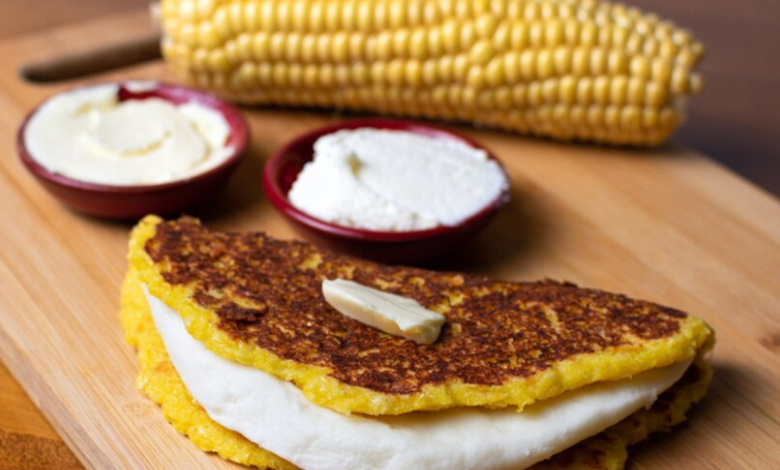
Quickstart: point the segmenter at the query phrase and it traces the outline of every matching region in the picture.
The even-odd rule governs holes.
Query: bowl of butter
[[[277,151],[267,160],[264,170],[263,185],[270,202],[307,237],[320,244],[353,254],[385,262],[415,263],[436,258],[460,246],[484,226],[509,199],[509,179],[502,165],[488,150],[472,140],[444,129],[410,121],[390,119],[366,119],[347,121],[317,129],[300,136]]]
[[[204,200],[226,182],[238,164],[248,138],[247,126],[238,111],[215,97],[189,88],[149,81],[133,81],[85,86],[55,94],[31,112],[23,122],[18,132],[17,147],[21,162],[46,188],[66,205],[83,213],[110,218],[133,219],[150,213],[171,214]]]

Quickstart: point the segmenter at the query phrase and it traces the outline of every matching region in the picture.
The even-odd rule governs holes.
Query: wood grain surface
[[[633,469],[758,468],[775,469],[780,463],[780,276],[780,203],[701,155],[673,146],[652,152],[635,152],[566,145],[460,128],[491,148],[506,163],[513,180],[513,201],[467,251],[448,261],[445,267],[472,270],[508,279],[562,278],[676,306],[704,317],[717,329],[720,341],[712,357],[717,371],[711,392],[687,424],[672,435],[656,438],[634,450]],[[234,468],[200,452],[170,429],[157,409],[133,388],[136,363],[132,351],[123,343],[116,316],[129,225],[87,218],[64,209],[32,179],[15,159],[14,134],[19,121],[32,106],[49,95],[76,83],[36,86],[19,81],[16,67],[30,60],[90,47],[98,37],[105,44],[144,32],[148,26],[145,13],[108,18],[64,29],[0,41],[0,208],[6,220],[0,234],[0,356],[32,397],[30,402],[0,368],[0,469],[80,468],[58,437],[59,432],[88,468]],[[294,236],[285,222],[271,210],[260,189],[259,176],[265,156],[297,133],[339,117],[328,114],[245,109],[254,137],[246,159],[230,186],[194,212],[210,225],[233,230],[260,229],[286,239]],[[96,78],[166,78],[163,64],[151,63]],[[35,409],[38,405],[55,426],[56,434]]]

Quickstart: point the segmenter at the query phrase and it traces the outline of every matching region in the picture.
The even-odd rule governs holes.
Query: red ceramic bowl
[[[34,109],[22,123],[17,135],[17,150],[23,164],[38,180],[42,185],[65,205],[87,214],[104,217],[122,219],[134,219],[149,214],[172,214],[204,200],[217,189],[225,184],[239,163],[248,139],[247,125],[237,110],[218,98],[196,90],[180,86],[157,83],[155,87],[148,89],[130,86],[129,82],[119,84],[119,101],[159,98],[178,104],[194,102],[220,112],[227,121],[232,131],[226,144],[236,149],[223,163],[208,171],[186,178],[166,183],[149,185],[117,186],[81,181],[50,171],[38,163],[28,152],[24,137],[26,125],[39,108]]]
[[[505,172],[500,162],[486,149],[472,140],[444,129],[409,121],[389,119],[367,119],[349,121],[317,129],[300,136],[271,155],[264,166],[263,185],[266,194],[272,205],[291,221],[298,231],[316,243],[354,255],[394,264],[417,263],[439,257],[464,243],[487,224],[492,217],[509,199],[508,189],[503,190],[498,197],[480,211],[456,226],[445,226],[416,231],[375,231],[338,225],[314,217],[300,210],[291,204],[287,195],[303,166],[313,159],[313,145],[319,137],[344,129],[373,128],[407,131],[437,138],[455,140],[488,152],[489,158],[494,159]]]

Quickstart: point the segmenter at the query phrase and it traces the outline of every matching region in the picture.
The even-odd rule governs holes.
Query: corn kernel
[[[663,141],[682,119],[678,109],[680,98],[701,90],[702,79],[695,69],[703,54],[703,46],[686,31],[634,8],[593,0],[240,0],[183,0],[163,2],[163,54],[176,74],[195,84],[213,89],[241,101],[327,106],[443,118],[480,120],[486,124],[563,139],[577,138],[615,143],[652,144]]]

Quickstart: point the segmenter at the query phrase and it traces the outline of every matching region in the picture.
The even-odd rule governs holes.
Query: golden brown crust
[[[174,285],[194,285],[193,301],[219,315],[218,327],[237,341],[254,344],[282,358],[329,369],[330,375],[341,382],[387,394],[408,394],[421,391],[424,386],[456,380],[471,384],[494,385],[540,373],[554,364],[574,356],[676,335],[687,315],[677,310],[600,291],[578,288],[572,284],[547,281],[532,283],[495,282],[482,277],[384,266],[321,250],[305,243],[275,240],[260,233],[234,234],[209,231],[192,219],[158,223],[154,236],[145,243],[145,252],[161,268],[164,281]],[[446,315],[447,322],[438,341],[428,347],[385,334],[338,313],[323,300],[320,283],[326,278],[345,278],[411,298]]]

